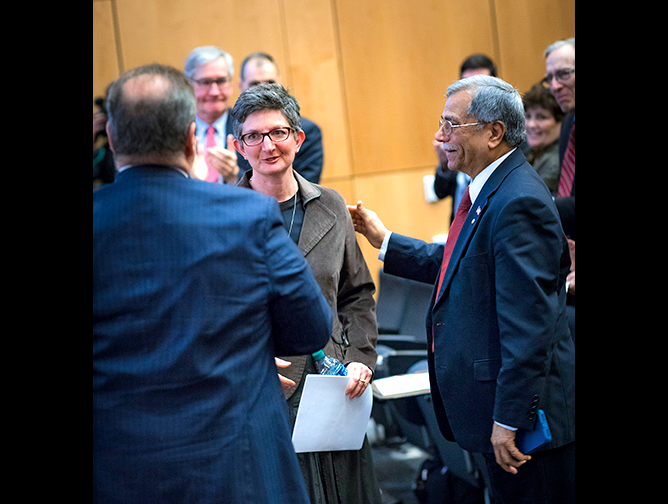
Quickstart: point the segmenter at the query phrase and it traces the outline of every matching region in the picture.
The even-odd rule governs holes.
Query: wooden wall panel
[[[93,2],[93,98],[99,96],[103,96],[107,85],[117,77],[119,72],[116,49],[116,40],[114,29],[111,2],[110,0]]]
[[[527,92],[533,84],[541,80],[545,74],[545,66],[542,54],[545,48],[555,41],[575,36],[575,0],[492,0],[495,2],[500,52],[500,64],[502,71],[502,77],[523,92]]]
[[[285,56],[279,11],[278,0],[245,0],[241,2],[230,0],[202,0],[195,2],[188,0],[117,0],[123,53],[126,69],[154,62],[164,63],[182,69],[187,56],[194,47],[206,45],[215,45],[228,52],[234,57],[236,74],[244,56],[251,52],[261,50],[271,53],[280,61],[285,61]],[[238,91],[235,79],[235,93],[231,101],[235,101]]]
[[[322,128],[325,159],[322,177],[323,182],[349,177],[352,173],[344,105],[344,100],[340,75],[338,51],[335,34],[335,27],[330,0],[282,0],[285,11],[285,30],[288,59],[287,72],[290,76],[290,89],[298,99],[304,115],[317,123]]]
[[[434,165],[435,159],[431,143],[445,102],[444,96],[448,85],[457,79],[459,66],[464,57],[473,52],[494,53],[488,0],[426,0],[415,3],[402,0],[385,0],[381,2],[361,2],[357,0],[337,0],[343,72],[349,112],[354,174],[363,174]]]
[[[433,175],[433,169],[428,169],[359,176],[354,179],[355,193],[357,199],[361,199],[366,207],[375,210],[387,228],[395,232],[428,241],[435,235],[448,232],[452,205],[450,197],[434,203],[425,202],[422,179],[426,175]],[[368,265],[375,279],[382,264],[377,258],[378,250],[370,246],[364,237],[359,236],[359,243]]]

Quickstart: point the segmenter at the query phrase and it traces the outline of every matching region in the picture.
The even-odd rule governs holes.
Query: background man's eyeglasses
[[[552,73],[547,74],[545,78],[541,82],[542,86],[546,88],[550,88],[552,81],[555,77],[558,83],[564,84],[569,81],[572,74],[575,73],[575,68],[565,68],[563,69],[559,69]]]
[[[215,83],[220,87],[228,83],[232,83],[232,79],[228,77],[222,77],[218,79],[207,78],[197,79],[190,79],[195,83],[203,87],[211,87]]]

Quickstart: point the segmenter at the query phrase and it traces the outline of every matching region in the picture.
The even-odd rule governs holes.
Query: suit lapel
[[[447,267],[441,288],[435,300],[435,306],[439,304],[443,298],[443,294],[447,289],[453,277],[455,272],[458,268],[459,262],[467,249],[470,242],[480,221],[484,216],[491,196],[495,193],[508,174],[527,160],[518,148],[497,168],[484,185],[470,210],[465,223],[458,237]]]

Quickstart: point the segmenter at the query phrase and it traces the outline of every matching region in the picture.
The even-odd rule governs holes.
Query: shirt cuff
[[[381,246],[380,249],[378,257],[379,260],[384,261],[387,250],[392,233],[391,231],[387,231],[384,238]]]
[[[519,428],[509,426],[496,421],[494,421],[495,424],[500,426],[508,430],[515,431],[519,430],[517,429]]]

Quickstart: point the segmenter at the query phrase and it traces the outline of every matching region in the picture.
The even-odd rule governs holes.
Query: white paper
[[[351,377],[308,374],[306,379],[297,415],[292,439],[294,448],[297,453],[326,451],[353,450],[361,449],[371,411],[373,396],[369,386],[360,398],[350,399],[344,394]]]
[[[429,373],[425,372],[397,375],[385,378],[374,380],[373,385],[374,395],[379,398],[388,399],[413,396],[430,393]]]

